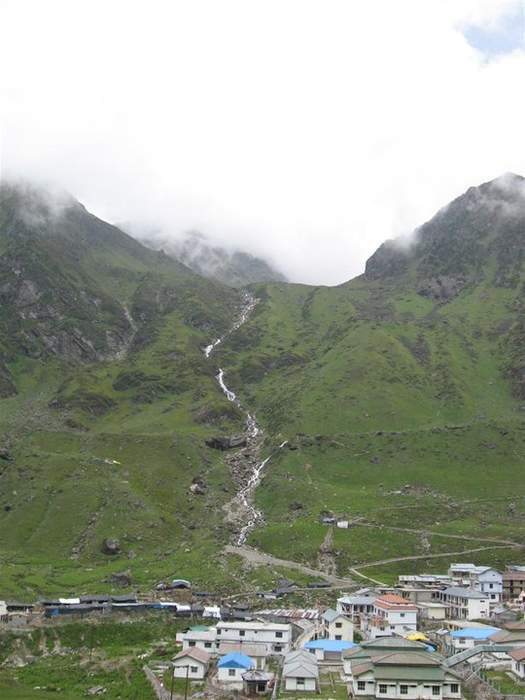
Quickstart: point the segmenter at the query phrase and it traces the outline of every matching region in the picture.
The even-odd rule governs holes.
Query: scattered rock
[[[120,554],[121,550],[120,543],[118,539],[107,538],[103,540],[102,549],[102,553],[110,555],[115,555]]]
[[[195,477],[192,482],[190,488],[190,492],[195,495],[204,495],[206,492],[206,485],[204,481],[201,477]]]
[[[0,459],[6,461],[13,461],[13,458],[7,448],[0,448]]]
[[[131,572],[132,571],[128,570],[123,572],[117,572],[111,575],[111,580],[115,585],[123,587],[127,587],[131,585],[132,581]]]

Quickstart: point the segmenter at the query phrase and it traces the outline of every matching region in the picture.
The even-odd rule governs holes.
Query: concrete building
[[[395,594],[387,594],[377,597],[374,605],[372,614],[362,620],[362,628],[371,639],[387,636],[391,636],[395,634],[403,636],[408,632],[417,630],[417,619],[418,609],[416,605]]]
[[[438,600],[447,605],[449,612],[449,617],[467,620],[475,620],[489,617],[490,613],[490,598],[486,595],[472,588],[463,588],[459,587],[449,587],[441,591],[436,592],[436,596]]]
[[[345,596],[341,597],[337,600],[336,611],[346,615],[355,622],[359,622],[360,615],[365,614],[372,614],[374,603],[377,595],[369,595],[363,595]]]
[[[215,627],[209,627],[202,625],[197,625],[190,628],[187,632],[177,635],[177,641],[181,641],[183,650],[187,650],[193,648],[198,648],[209,653],[217,653],[219,644]]]
[[[503,599],[507,600],[511,600],[518,597],[525,589],[525,568],[521,567],[513,569],[509,569],[502,573]]]
[[[394,638],[384,638],[363,644],[356,649],[346,653],[345,666],[354,697],[381,698],[407,698],[411,700],[458,699],[462,698],[460,678],[444,665],[444,657],[429,651],[422,645],[414,642],[406,644],[400,643],[408,641]]]
[[[314,655],[307,651],[303,650],[296,650],[285,655],[282,676],[282,681],[286,692],[316,692],[318,688],[319,676],[318,664]]]
[[[489,637],[490,642],[496,644],[500,644],[516,648],[525,647],[525,621],[523,620],[517,622],[506,623],[503,630],[502,629]]]
[[[478,645],[490,643],[490,637],[500,631],[499,628],[489,627],[467,627],[462,629],[453,631],[449,633],[446,643],[453,649],[453,653],[457,653],[464,650]]]
[[[188,678],[191,680],[203,680],[207,673],[210,660],[210,654],[199,648],[191,648],[193,649],[183,650],[176,655],[173,661],[174,675],[177,678]]]
[[[227,685],[229,689],[236,690],[242,690],[244,684],[243,675],[248,671],[254,669],[255,665],[253,660],[249,657],[240,653],[234,653],[223,656],[218,662],[217,667],[217,677],[219,682]]]
[[[525,679],[525,646],[523,647],[517,648],[510,652],[509,655],[512,661],[511,668],[512,672],[523,682]]]
[[[354,626],[352,620],[347,616],[332,609],[327,609],[322,617],[323,625],[326,638],[333,640],[338,640],[353,641]]]
[[[285,654],[291,649],[292,639],[292,629],[290,624],[281,624],[269,622],[253,621],[231,622],[220,621],[216,627],[216,638],[219,643],[223,641],[236,642],[258,643],[265,644],[267,649],[267,654]]]
[[[442,621],[446,619],[446,614],[448,609],[446,604],[435,601],[423,602],[417,603],[418,612],[418,616],[421,620]]]
[[[341,640],[317,639],[306,643],[304,649],[316,658],[318,662],[329,662],[332,664],[342,664],[342,653],[356,646],[353,642]]]
[[[233,653],[241,653],[251,658],[255,663],[255,670],[264,670],[266,666],[267,650],[266,644],[262,643],[238,642],[221,641],[218,652],[220,657]]]

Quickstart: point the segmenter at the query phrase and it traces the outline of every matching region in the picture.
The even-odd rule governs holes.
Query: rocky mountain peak
[[[438,278],[447,278],[447,287],[455,290],[454,294],[471,279],[490,274],[495,286],[515,286],[521,279],[525,254],[525,178],[511,172],[476,187],[469,188],[466,192],[438,211],[434,217],[415,231],[410,238],[403,240],[386,241],[367,262],[365,274],[366,279],[379,279],[400,277],[411,271],[420,284],[432,286]]]

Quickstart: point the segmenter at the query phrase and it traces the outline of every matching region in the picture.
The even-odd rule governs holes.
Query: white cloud
[[[0,0],[0,101],[4,171],[57,180],[99,214],[113,221],[136,219],[174,232],[198,227],[212,237],[272,256],[292,279],[317,283],[337,283],[363,271],[364,261],[384,239],[407,232],[431,216],[437,208],[469,186],[511,170],[525,173],[525,154],[523,147],[525,56],[523,49],[489,62],[466,42],[461,29],[470,24],[489,26],[517,8],[520,0],[377,0],[374,4],[336,0],[166,0],[134,1]]]

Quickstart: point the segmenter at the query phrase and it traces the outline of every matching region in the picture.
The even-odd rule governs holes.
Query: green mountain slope
[[[201,348],[228,328],[241,300],[236,292],[199,276],[163,254],[146,249],[126,234],[91,215],[76,201],[19,184],[0,187],[0,391],[0,445],[12,459],[0,459],[0,587],[5,594],[72,589],[81,581],[83,586],[111,586],[110,572],[130,569],[137,586],[175,574],[180,561],[191,571],[196,562],[203,572],[219,537],[227,542],[219,507],[225,489],[232,489],[231,478],[219,455],[204,446],[204,439],[216,433],[242,430],[243,416],[219,391],[214,376],[215,366],[205,359]],[[122,554],[113,558],[101,551],[104,538],[119,538]],[[196,477],[206,483],[206,494],[196,497],[188,490]]]
[[[268,585],[278,570],[241,570],[241,559],[221,553],[232,535],[223,508],[236,492],[235,476],[220,452],[204,446],[207,437],[241,432],[244,414],[221,394],[214,377],[218,365],[226,369],[226,379],[266,431],[262,457],[287,439],[287,448],[274,453],[255,498],[267,522],[250,534],[249,543],[275,555],[346,576],[357,566],[362,574],[389,581],[398,571],[443,570],[450,559],[467,558],[494,564],[524,560],[525,369],[524,284],[525,215],[523,178],[507,176],[466,192],[419,229],[411,241],[387,242],[368,261],[365,274],[336,288],[271,283],[252,286],[259,301],[250,319],[218,347],[211,361],[204,358],[202,347],[231,327],[242,303],[237,291],[197,275],[169,257],[146,248],[116,228],[102,222],[69,197],[48,195],[20,185],[0,187],[0,480],[0,594],[71,593],[115,587],[111,574],[128,571],[133,585],[145,589],[170,576],[184,576],[209,589]],[[347,530],[326,528],[319,519],[326,512],[347,517],[354,524]],[[113,556],[102,552],[105,538],[118,538],[121,552]]]
[[[368,262],[364,275],[334,289],[297,285],[267,285],[256,288],[261,301],[253,318],[222,350],[221,365],[230,368],[229,383],[242,388],[244,402],[257,408],[259,420],[277,437],[290,439],[293,448],[274,462],[256,497],[268,520],[268,527],[252,535],[252,542],[282,557],[287,549],[303,560],[315,561],[327,531],[318,522],[319,514],[326,510],[365,520],[366,525],[335,533],[335,564],[343,574],[350,563],[378,560],[402,554],[413,555],[461,550],[457,541],[442,538],[421,549],[422,534],[397,534],[397,543],[384,540],[384,532],[368,524],[465,534],[475,539],[483,535],[525,541],[522,475],[525,462],[524,341],[525,180],[509,175],[468,191],[418,230],[413,242],[385,243]],[[430,560],[418,563],[419,568],[444,568],[446,561]],[[524,557],[502,550],[501,558]],[[493,549],[477,558],[496,556]]]

